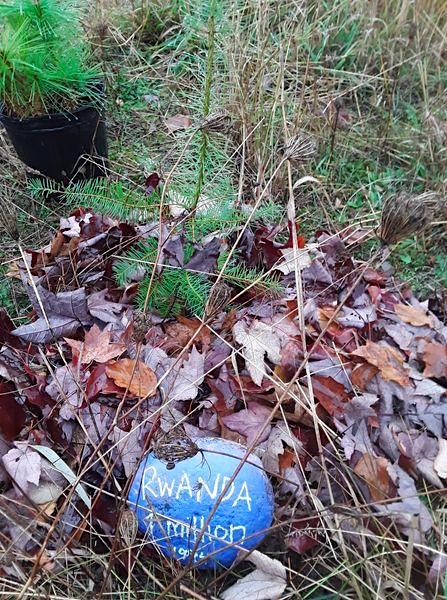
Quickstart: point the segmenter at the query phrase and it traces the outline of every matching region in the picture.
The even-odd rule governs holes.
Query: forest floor
[[[279,294],[269,277],[282,255],[282,304],[234,293],[232,301],[242,296],[243,308],[233,308],[228,319],[215,324],[210,337],[198,335],[197,349],[204,357],[220,335],[226,338],[238,359],[231,386],[215,365],[194,398],[178,394],[176,403],[190,401],[183,412],[193,434],[200,430],[249,444],[279,443],[281,449],[269,462],[281,513],[261,551],[280,562],[285,572],[262,571],[267,592],[282,598],[403,598],[446,597],[445,510],[444,427],[421,416],[423,402],[442,401],[447,380],[447,360],[433,357],[446,356],[447,214],[445,203],[438,203],[429,227],[394,244],[383,263],[378,233],[384,201],[433,191],[443,199],[447,192],[447,5],[441,0],[387,2],[364,0],[252,2],[202,0],[162,2],[99,0],[92,5],[86,28],[105,73],[111,179],[147,192],[157,173],[155,188],[167,191],[169,218],[176,219],[209,204],[216,212],[199,212],[192,231],[182,233],[182,261],[194,260],[198,240],[203,244],[201,260],[210,261],[209,236],[215,231],[228,231],[219,260],[225,262],[236,232],[248,227],[239,216],[266,204],[249,240],[259,256],[244,246],[240,252],[249,269],[262,268],[268,277],[233,271],[234,281]],[[91,557],[84,542],[75,548],[82,560],[68,560],[65,571],[40,554],[40,577],[30,581],[25,567],[2,576],[5,593],[55,597],[86,597],[94,592],[113,598],[255,598],[245,589],[224,592],[251,569],[246,563],[223,574],[185,571],[150,552],[132,554],[132,571],[126,575],[123,559],[108,538],[115,525],[105,517],[109,500],[93,515],[103,527],[92,527]],[[3,199],[19,229],[21,246],[38,264],[37,251],[58,237],[71,238],[59,218],[69,216],[75,204],[91,207],[120,223],[121,245],[140,234],[124,209],[112,192],[98,207],[88,203],[89,190],[49,201],[33,192],[2,131],[0,166]],[[23,259],[15,240],[4,234],[0,242],[0,302],[15,328],[29,327],[34,302],[17,277],[18,262]],[[180,298],[190,309],[181,332],[157,323],[145,341],[164,348],[166,366],[177,351],[173,339],[184,341],[190,368],[197,368],[189,342],[201,304],[191,296]],[[277,335],[282,357],[261,362],[269,377],[260,380],[245,354],[238,322],[245,324],[244,336],[252,336],[255,323],[270,327],[269,335]],[[253,437],[246,427],[264,428],[267,408],[282,394],[298,369],[302,374],[304,414],[282,407],[264,436]],[[48,397],[62,368],[48,338],[37,340],[35,327],[18,336],[23,342],[41,343],[52,368],[42,358]],[[309,251],[309,273],[300,296],[293,298],[289,251],[298,249]],[[212,422],[209,405],[200,416],[195,402],[228,393],[230,386],[238,401],[218,414],[219,426]],[[71,223],[86,241],[111,232],[111,222],[98,223],[89,231],[84,213],[76,212]],[[287,143],[296,136],[311,140],[316,150],[294,162],[285,160]],[[103,263],[104,278],[113,272],[131,297],[136,287],[128,262],[119,266]],[[296,313],[315,293],[325,300],[305,316],[308,329],[305,336]],[[170,290],[150,304],[166,319],[176,302]],[[106,467],[107,478],[123,483],[133,469],[125,463]],[[279,335],[274,332],[275,317],[264,305],[276,306],[289,325]],[[307,356],[303,335],[312,340],[313,373],[295,355]],[[405,491],[414,490],[411,512],[416,521],[395,517],[390,511],[409,513]],[[350,429],[359,418],[368,428],[368,443]],[[146,289],[137,296],[140,312],[147,312],[149,293]],[[101,480],[88,473],[83,481],[93,490],[101,488]],[[403,426],[397,416],[405,403],[410,415]],[[384,406],[393,413],[393,421],[383,424]],[[102,415],[102,432],[114,419]],[[65,358],[75,350],[61,341]],[[341,403],[357,402],[349,413]],[[286,423],[287,433],[278,434],[279,423]],[[105,361],[93,354],[95,369]],[[297,224],[298,239],[286,222]],[[113,293],[117,307],[127,302]],[[90,241],[103,257],[108,251]],[[160,375],[149,357],[145,363]],[[18,579],[23,591],[13,591]],[[301,451],[307,459],[292,458]]]

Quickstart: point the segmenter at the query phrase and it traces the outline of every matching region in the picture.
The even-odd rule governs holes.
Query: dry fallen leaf
[[[343,416],[346,404],[349,400],[349,396],[345,389],[344,385],[336,381],[332,377],[314,376],[312,378],[313,390],[315,397],[329,414],[338,418]]]
[[[199,392],[199,386],[203,383],[204,377],[204,361],[205,357],[203,353],[199,353],[194,345],[188,359],[184,361],[180,369],[174,367],[171,372],[172,377],[169,377],[169,387],[168,392],[171,399],[182,401],[195,399]]]
[[[16,442],[17,447],[10,450],[2,457],[3,465],[12,480],[17,486],[20,493],[27,494],[29,489],[30,485],[38,485],[40,480],[42,467],[42,459],[39,453],[32,450],[27,442]]]
[[[265,353],[274,364],[279,364],[281,357],[280,352],[281,346],[279,336],[274,332],[272,327],[260,321],[254,320],[248,330],[243,321],[237,322],[233,328],[233,333],[235,341],[243,346],[242,353],[246,362],[246,367],[253,381],[257,385],[261,385],[263,378],[266,373],[264,359]]]
[[[361,363],[363,364],[356,365],[352,371],[351,377],[351,381],[352,385],[358,388],[363,391],[366,390],[369,383],[373,377],[377,374],[378,370],[376,367],[368,363]]]
[[[393,485],[387,470],[388,460],[383,457],[377,457],[364,453],[354,468],[354,472],[367,483],[373,501],[379,502],[390,497],[390,487]]]
[[[386,380],[394,381],[404,387],[410,385],[410,381],[407,368],[404,365],[405,358],[398,350],[387,344],[383,343],[376,343],[368,340],[365,345],[352,352],[351,354],[357,356],[364,358],[368,363],[378,368],[383,378]]]
[[[247,403],[247,408],[237,412],[222,417],[222,421],[226,427],[243,435],[247,438],[247,444],[250,446],[256,438],[260,429],[265,423],[271,413],[271,409],[256,402],[252,401]],[[267,439],[270,433],[271,428],[269,424],[264,430],[257,443],[259,443]]]
[[[195,341],[195,343],[201,342],[203,348],[207,349],[209,346],[211,337],[210,330],[202,325],[201,321],[199,319],[183,317],[182,315],[178,316],[176,321],[166,324],[165,331],[170,340],[173,348],[178,349],[178,348],[182,349],[190,341],[194,334],[196,334]],[[196,331],[200,330],[197,336]],[[166,350],[166,344],[163,348]]]
[[[447,377],[447,347],[441,343],[433,342],[429,342],[424,345],[423,359],[425,364],[425,368],[423,374],[426,377],[442,378]]]
[[[309,253],[307,249],[298,249],[295,256],[295,250],[292,248],[286,248],[284,249],[280,249],[280,251],[283,256],[283,261],[275,266],[274,269],[280,271],[286,275],[290,273],[295,272],[296,266],[301,270],[310,266],[311,260]]]
[[[246,559],[253,563],[256,567],[256,569],[241,579],[221,594],[222,600],[274,600],[281,597],[287,584],[287,575],[286,568],[277,560],[269,557],[255,549]]]
[[[126,477],[130,477],[133,473],[137,464],[141,458],[143,449],[140,440],[141,431],[137,428],[135,428],[128,432],[122,430],[115,426],[111,436],[117,451],[123,463],[123,466]]]
[[[447,440],[440,438],[439,441],[439,448],[438,453],[434,461],[434,469],[440,478],[445,479],[447,478]]]
[[[396,304],[394,308],[397,315],[406,323],[408,323],[414,326],[422,326],[427,325],[431,327],[433,326],[433,320],[432,315],[428,313],[422,308],[417,306],[413,306],[404,304]]]
[[[114,358],[122,354],[127,348],[124,344],[110,343],[111,336],[111,332],[107,330],[101,331],[95,323],[85,335],[84,342],[79,341],[68,338],[64,339],[72,349],[73,355],[80,357],[81,364],[87,364],[94,361],[101,363],[105,363]]]
[[[121,359],[106,366],[106,375],[111,378],[118,387],[128,389],[130,393],[142,398],[153,396],[156,391],[157,379],[155,373],[141,361],[136,361],[132,359]]]
[[[188,128],[191,124],[191,118],[186,115],[177,114],[177,115],[171,117],[165,120],[164,122],[166,126],[170,133],[180,130]]]

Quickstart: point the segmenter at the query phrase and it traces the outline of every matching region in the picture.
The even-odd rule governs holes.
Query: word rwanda
[[[179,478],[173,478],[168,481],[159,475],[155,466],[146,467],[143,477],[142,486],[142,493],[145,500],[150,502],[152,498],[162,498],[166,497],[170,498],[181,499],[193,498],[200,503],[208,497],[213,500],[220,496],[229,483],[231,477],[221,475],[220,473],[216,475],[213,484],[206,481],[200,476],[191,484],[190,478],[187,472],[183,472]],[[246,504],[247,511],[251,511],[252,501],[246,481],[238,482],[236,478],[228,487],[226,494],[222,499],[222,502],[230,502],[233,508],[241,504]]]

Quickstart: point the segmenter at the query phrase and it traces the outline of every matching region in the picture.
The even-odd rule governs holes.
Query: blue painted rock
[[[246,451],[244,447],[233,442],[216,438],[203,438],[195,441],[201,451],[194,456],[176,463],[172,469],[151,453],[142,461],[132,484],[128,498],[129,505],[136,513],[140,530],[161,549],[166,556],[174,558],[185,564],[189,562],[191,553],[197,543],[193,562],[200,561],[199,568],[209,568],[231,565],[240,548],[253,549],[264,537],[273,520],[274,503],[272,487],[258,457],[251,454],[231,483],[229,482]],[[207,524],[208,518],[223,490],[226,490],[216,511]]]

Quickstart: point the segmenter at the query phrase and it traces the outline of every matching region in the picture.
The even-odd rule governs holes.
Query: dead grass
[[[432,190],[445,195],[447,164],[446,66],[447,6],[442,0],[385,2],[364,0],[324,2],[214,2],[196,1],[181,10],[182,3],[97,0],[92,8],[91,34],[106,69],[109,92],[109,122],[113,171],[136,181],[152,169],[172,178],[181,194],[194,194],[198,166],[204,166],[203,195],[226,179],[238,204],[255,205],[263,196],[292,209],[306,232],[321,228],[333,231],[348,226],[378,225],[381,205],[387,196],[401,190],[420,193]],[[323,507],[309,485],[307,492],[322,523],[314,532],[322,540],[318,552],[307,557],[283,556],[284,538],[289,532],[287,521],[275,523],[266,550],[286,563],[290,583],[283,598],[360,598],[368,600],[396,597],[423,599],[419,584],[427,569],[419,541],[405,540],[364,504],[350,469],[335,474],[333,457],[340,456],[336,435],[317,417],[310,378],[305,405],[317,431],[329,436],[332,451],[321,451],[329,502]],[[174,564],[166,569],[147,539],[125,541],[111,531],[106,535],[88,515],[82,526],[90,533],[90,544],[72,550],[69,542],[77,532],[60,529],[60,548],[48,551],[43,544],[39,564],[20,566],[20,556],[0,582],[3,596],[11,598],[86,598],[98,593],[105,598],[214,598],[243,572],[244,566],[224,574],[184,571]],[[13,158],[4,140],[0,165],[2,181],[7,190],[2,200],[14,208],[23,244],[39,248],[50,236],[49,223],[56,223],[59,207],[34,206],[25,193],[23,168]],[[198,158],[199,143],[182,132],[169,136],[163,120],[178,113],[189,115],[195,125],[203,119],[203,95],[210,93],[209,111],[226,110],[232,119],[232,131],[222,136],[203,165]],[[310,162],[289,163],[283,157],[288,140],[305,132],[318,140],[319,152]],[[443,499],[427,491],[426,501],[437,524],[438,552],[444,553],[445,531]],[[206,83],[208,16],[213,8],[216,12],[215,56],[212,81]],[[427,261],[442,255],[446,247],[445,222],[426,241]],[[333,486],[341,484],[357,506],[347,514],[333,499]],[[2,267],[7,270],[18,252],[12,239],[1,244]],[[106,486],[111,459],[99,449],[97,459],[105,462],[105,481],[83,481],[90,492]],[[22,316],[24,307],[21,299],[13,299],[13,317]],[[42,514],[49,531],[57,528],[53,520]],[[309,180],[297,186],[296,182],[309,175],[319,183]],[[129,569],[130,546],[137,550]],[[413,256],[407,248],[402,256]],[[366,530],[365,521],[375,524]]]

